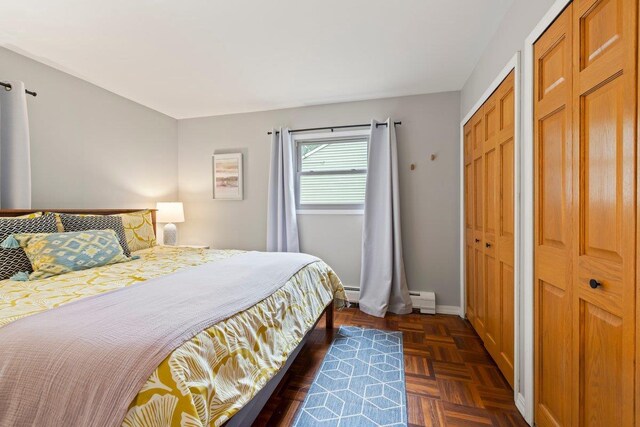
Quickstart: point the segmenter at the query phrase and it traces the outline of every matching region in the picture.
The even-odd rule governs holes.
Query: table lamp
[[[184,222],[184,211],[182,202],[157,202],[157,217],[156,219],[158,223],[165,223],[163,231],[163,243],[166,245],[175,246],[177,243],[177,231],[175,223],[180,223]]]

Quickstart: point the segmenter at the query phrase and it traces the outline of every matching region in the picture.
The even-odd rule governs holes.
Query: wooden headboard
[[[138,212],[142,210],[147,210],[151,211],[153,227],[156,231],[156,215],[157,209],[29,209],[31,210],[23,209],[14,209],[4,210],[0,209],[0,217],[15,217],[37,212],[55,212],[73,214],[105,215],[112,215],[117,214]]]

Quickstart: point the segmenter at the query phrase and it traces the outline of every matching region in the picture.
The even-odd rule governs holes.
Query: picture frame
[[[228,154],[217,154],[213,155],[212,163],[213,175],[213,198],[217,200],[243,200],[243,158],[242,153],[232,153]]]

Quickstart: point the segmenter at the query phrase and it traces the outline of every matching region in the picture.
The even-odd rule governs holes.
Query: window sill
[[[358,209],[301,209],[296,211],[298,215],[364,215],[364,210]]]

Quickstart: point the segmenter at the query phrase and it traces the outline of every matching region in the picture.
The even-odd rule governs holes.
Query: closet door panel
[[[484,203],[483,198],[483,184],[484,180],[483,171],[483,157],[481,156],[473,160],[473,198],[474,232],[482,238],[483,228],[483,207]]]
[[[574,167],[578,172],[574,176],[574,233],[577,238],[574,242],[574,365],[577,369],[573,386],[581,399],[574,399],[574,415],[582,425],[632,425],[635,421],[634,409],[635,313],[635,242],[630,237],[636,234],[636,96],[637,0],[576,0],[574,11],[574,121]]]
[[[499,350],[499,339],[501,335],[501,296],[500,283],[498,279],[497,263],[494,256],[495,252],[486,251],[484,257],[485,262],[484,269],[487,296],[486,311],[487,311],[484,341],[485,347],[489,350],[490,354],[496,358]]]
[[[484,195],[484,201],[483,205],[484,211],[484,236],[487,243],[495,243],[497,219],[498,212],[496,203],[497,199],[497,191],[498,155],[496,147],[492,147],[484,154],[484,181],[483,185]],[[484,246],[491,252],[493,246]]]
[[[482,336],[484,329],[484,315],[485,317],[484,302],[485,295],[484,286],[484,252],[482,247],[483,243],[482,221],[483,201],[483,157],[475,158],[473,167],[474,175],[473,183],[474,185],[474,214],[475,218],[474,225],[473,259],[474,267],[474,299],[473,304],[474,318],[472,323],[477,332]]]
[[[623,339],[623,319],[601,308],[600,304],[593,304],[581,298],[579,313],[581,327],[580,336],[580,355],[581,359],[580,374],[581,387],[580,391],[583,401],[579,403],[581,425],[590,426],[617,426],[630,425],[623,422],[623,409],[620,405],[626,400],[623,395],[624,386],[623,381],[624,372]]]
[[[479,301],[484,298],[484,258],[483,251],[478,248],[478,243],[474,249],[474,257],[473,261],[474,265],[475,287],[475,314],[473,325],[476,331],[480,336],[480,332],[484,333],[484,322],[480,319],[484,319],[484,306],[480,306]]]
[[[513,71],[501,84],[463,128],[465,148],[465,202],[470,207],[465,214],[466,244],[466,290],[466,313],[472,325],[509,383],[513,386],[514,332],[514,255],[513,240],[515,223],[514,214],[514,179],[515,81]]]
[[[534,73],[534,198],[535,279],[534,286],[535,418],[538,426],[572,426],[571,402],[573,398],[571,342],[572,338],[572,286],[571,282],[572,260],[572,143],[572,5],[566,9],[534,45],[535,62]]]
[[[474,304],[475,298],[475,276],[474,253],[474,246],[468,242],[469,238],[467,236],[467,243],[465,256],[466,258],[466,269],[465,273],[466,285],[466,318],[473,324],[475,320]]]
[[[471,123],[473,135],[473,149],[474,157],[477,157],[482,152],[484,140],[483,123],[484,123],[483,118],[483,108],[481,107],[474,115],[471,120]]]
[[[473,146],[474,190],[474,257],[475,279],[475,299],[474,306],[475,318],[472,324],[480,337],[484,337],[486,320],[486,284],[484,272],[485,271],[484,244],[485,187],[486,177],[485,172],[484,141],[485,143],[484,110],[482,107],[472,119]]]
[[[570,319],[567,319],[567,302],[569,291],[539,279],[536,284],[536,332],[536,355],[535,372],[536,378],[535,391],[536,397],[535,416],[536,424],[540,426],[571,426],[571,370],[570,345],[572,333]]]
[[[506,240],[500,246],[501,256],[507,258],[510,264],[513,265],[513,248],[514,226],[514,205],[515,201],[514,184],[514,138],[511,136],[499,145],[499,182],[500,186],[499,191],[499,238]]]
[[[484,181],[483,185],[484,195],[484,222],[483,226],[484,256],[484,266],[485,304],[486,310],[484,335],[480,335],[489,351],[495,359],[499,348],[501,304],[496,255],[496,235],[498,210],[497,205],[498,177],[498,155],[496,142],[499,126],[499,113],[495,93],[486,102],[483,107],[485,132],[484,133]]]
[[[583,70],[598,61],[604,56],[617,48],[621,48],[623,32],[623,0],[615,0],[587,1],[582,0],[578,2],[579,6],[578,11],[582,16],[579,18],[582,20],[581,27],[583,34],[580,40],[580,70]]]
[[[473,166],[473,151],[472,128],[469,122],[464,127],[464,152],[465,174],[465,257],[466,267],[465,272],[466,298],[465,309],[467,319],[473,323],[475,316],[475,279],[474,254],[475,250],[474,245],[474,190],[473,179],[474,175]]]
[[[504,86],[501,91],[499,103],[500,111],[500,132],[503,133],[507,132],[513,134],[515,127],[515,73],[513,70],[503,83]]]
[[[624,97],[624,86],[621,77],[615,79],[585,95],[580,101],[582,132],[580,148],[580,189],[579,204],[581,212],[580,219],[579,249],[581,255],[601,261],[591,266],[592,274],[603,274],[610,275],[612,279],[620,275],[619,267],[623,260],[623,199],[624,169],[622,129],[623,125]],[[621,290],[618,282],[618,286],[610,286],[607,291],[619,295]],[[615,272],[597,271],[601,269],[613,268]],[[583,257],[584,267],[588,267],[589,263]]]
[[[571,180],[570,171],[565,166],[570,162],[571,148],[571,141],[568,137],[567,124],[569,118],[565,105],[538,120],[538,126],[540,141],[538,152],[540,160],[539,175],[539,200],[540,210],[538,239],[541,245],[553,252],[554,248],[562,253],[568,249],[568,235],[571,231],[568,227],[569,218],[567,209]]]
[[[514,182],[515,104],[515,73],[511,72],[501,85],[496,94],[500,120],[496,140],[496,149],[498,153],[497,213],[496,218],[498,222],[496,229],[498,285],[500,311],[499,315],[500,331],[498,342],[499,346],[495,358],[498,365],[509,383],[514,387],[514,234],[514,209],[515,203]]]
[[[501,298],[502,302],[501,335],[500,340],[501,346],[498,361],[499,366],[510,385],[514,388],[514,307],[515,305],[514,300],[515,296],[514,291],[514,271],[511,265],[504,263],[500,263]]]

